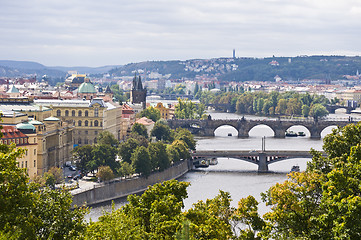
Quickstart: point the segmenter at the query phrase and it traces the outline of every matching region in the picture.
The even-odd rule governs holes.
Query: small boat
[[[292,165],[291,172],[300,172],[300,167],[298,165],[294,165],[293,167]]]
[[[288,137],[297,137],[298,135],[298,134],[292,131],[286,131],[286,134],[284,134]]]
[[[305,136],[307,135],[303,132],[298,132],[297,135],[300,136]]]

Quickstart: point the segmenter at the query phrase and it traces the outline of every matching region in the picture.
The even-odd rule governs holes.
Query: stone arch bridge
[[[216,129],[222,126],[233,126],[238,132],[238,137],[244,138],[249,137],[249,131],[254,127],[260,125],[265,125],[271,128],[274,132],[274,137],[279,138],[285,138],[285,133],[290,127],[298,125],[303,126],[310,131],[310,137],[318,139],[321,138],[321,132],[326,128],[330,126],[338,126],[343,127],[351,123],[357,123],[350,121],[338,121],[332,120],[328,121],[324,120],[317,121],[317,122],[309,120],[285,120],[281,119],[275,120],[270,119],[260,120],[248,120],[244,119],[218,119],[214,120],[210,119],[205,120],[189,119],[172,119],[168,120],[168,123],[171,128],[175,129],[180,127],[188,129],[194,134],[197,134],[201,136],[213,136]]]

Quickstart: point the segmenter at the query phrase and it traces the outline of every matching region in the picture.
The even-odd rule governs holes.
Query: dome
[[[61,119],[54,117],[49,117],[45,119],[43,120],[45,121],[58,121]]]
[[[83,83],[79,86],[78,93],[96,93],[96,90],[93,84],[89,82],[85,82]]]
[[[36,125],[43,125],[43,123],[39,121],[35,120],[32,120],[28,122],[29,124]]]
[[[27,122],[23,122],[25,123],[20,123],[16,125],[16,128],[20,130],[30,130],[35,131],[35,126],[34,126],[31,124]]]

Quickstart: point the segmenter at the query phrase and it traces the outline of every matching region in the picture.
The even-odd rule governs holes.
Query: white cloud
[[[251,56],[260,57],[272,55],[292,56],[302,54],[323,53],[360,55],[360,37],[358,33],[361,23],[361,2],[354,0],[228,0],[221,1],[209,0],[175,0],[171,1],[161,0],[148,1],[144,0],[107,0],[103,1],[95,0],[16,0],[3,0],[0,10],[0,50],[2,59],[31,60],[38,61],[46,65],[82,65],[97,66],[109,64],[123,64],[136,61],[199,58],[231,56],[233,47],[237,50],[237,56]]]

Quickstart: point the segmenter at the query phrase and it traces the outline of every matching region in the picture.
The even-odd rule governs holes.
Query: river
[[[210,198],[214,198],[221,190],[230,192],[232,200],[232,206],[237,207],[238,202],[241,198],[253,195],[261,203],[261,193],[265,191],[275,184],[282,182],[287,179],[287,175],[293,165],[299,165],[301,171],[305,171],[307,163],[310,159],[301,158],[286,160],[275,163],[269,165],[270,173],[257,173],[258,166],[254,164],[239,160],[224,158],[218,158],[218,164],[207,168],[189,172],[178,180],[192,183],[187,189],[188,193],[188,198],[184,200],[185,206],[185,210],[191,208],[193,203]],[[283,139],[274,138],[273,130],[266,126],[258,126],[252,129],[249,134],[249,138],[237,138],[237,132],[232,126],[225,126],[218,128],[215,132],[215,137],[197,137],[197,150],[261,150],[262,137],[265,137],[265,150],[309,150],[313,148],[317,150],[322,150],[323,139],[318,140],[310,139],[310,135],[307,129],[301,126],[295,126],[290,129],[296,132],[303,131],[307,135],[304,137],[287,137]],[[96,220],[101,215],[103,211],[111,211],[111,203],[92,208],[86,219]],[[211,112],[212,119],[227,119],[241,118],[242,116],[230,113]],[[126,198],[115,200],[115,207],[116,209],[122,206],[126,203]],[[262,202],[259,207],[260,213],[263,214],[269,209]],[[322,131],[322,137],[331,132],[332,126]],[[253,116],[245,116],[246,119],[251,118],[258,118]],[[340,115],[334,115],[333,117],[340,117]]]

